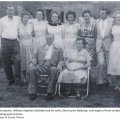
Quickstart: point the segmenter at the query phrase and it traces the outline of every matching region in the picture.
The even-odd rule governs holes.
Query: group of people
[[[35,100],[37,96],[37,90],[38,76],[42,74],[49,74],[49,82],[47,92],[47,99],[51,99],[54,93],[56,84],[59,83],[70,83],[75,84],[76,88],[76,96],[80,97],[79,84],[85,84],[87,79],[87,68],[90,67],[92,69],[96,67],[97,72],[97,76],[96,83],[98,87],[102,88],[109,83],[109,85],[115,87],[115,89],[120,90],[120,62],[119,64],[120,56],[120,50],[119,46],[120,42],[120,11],[115,12],[114,17],[109,17],[109,13],[108,9],[104,8],[100,10],[100,18],[96,20],[92,19],[92,14],[90,10],[86,9],[83,11],[82,16],[83,20],[79,23],[75,22],[76,17],[76,13],[73,11],[67,11],[66,16],[67,23],[61,24],[60,19],[60,14],[56,11],[52,11],[49,15],[49,19],[47,22],[45,19],[45,15],[42,9],[36,9],[36,19],[30,19],[30,12],[24,11],[21,15],[21,20],[18,16],[14,16],[14,5],[7,5],[7,16],[0,18],[0,30],[2,54],[3,64],[6,75],[8,81],[8,85],[21,85],[26,82],[28,82],[28,91],[30,95],[30,100]],[[23,76],[23,81],[21,81],[21,72]],[[70,89],[66,89],[67,93],[69,93]],[[113,81],[115,81],[113,85]]]

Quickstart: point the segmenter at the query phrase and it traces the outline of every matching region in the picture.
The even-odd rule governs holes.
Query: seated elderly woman
[[[85,84],[86,81],[88,76],[87,75],[87,69],[90,65],[91,57],[88,52],[84,47],[85,47],[85,40],[83,38],[79,37],[78,37],[76,41],[76,47],[69,52],[70,53],[66,59],[66,67],[60,74],[58,79],[58,83],[64,83],[71,84],[71,83],[75,85],[76,89],[76,97],[79,98],[80,98],[80,93],[79,88],[80,84]],[[70,91],[70,89],[66,89],[69,91]]]

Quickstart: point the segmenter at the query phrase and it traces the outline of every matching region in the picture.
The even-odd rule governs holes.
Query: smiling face
[[[46,35],[46,41],[49,46],[53,44],[54,39],[54,35],[53,34],[50,34]]]
[[[51,21],[54,23],[58,22],[59,18],[57,13],[53,13],[51,17]]]
[[[115,23],[115,24],[120,25],[120,13],[118,14],[116,14],[114,19]]]
[[[85,21],[90,21],[90,16],[91,18],[90,13],[85,13],[83,17]]]
[[[29,15],[23,15],[22,20],[23,23],[27,24],[30,17]]]
[[[76,43],[77,50],[80,50],[84,48],[83,41],[81,40],[77,40]]]
[[[37,11],[36,16],[36,17],[38,20],[42,20],[43,19],[43,15],[42,11]]]
[[[8,8],[7,6],[7,13],[8,17],[11,17],[9,18],[13,17],[14,13],[14,7],[13,6],[9,6]]]
[[[69,23],[73,23],[74,21],[74,15],[73,14],[69,14],[67,18],[67,19]]]
[[[100,13],[100,18],[102,19],[106,19],[107,17],[107,11],[103,10],[101,10]]]

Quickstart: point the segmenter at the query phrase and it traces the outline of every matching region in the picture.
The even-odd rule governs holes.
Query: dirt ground
[[[107,108],[114,107],[120,107],[120,92],[114,90],[110,88],[106,88],[102,91],[95,91],[97,90],[93,88],[90,92],[89,96],[87,98],[76,100],[78,99],[73,98],[69,98],[65,97],[66,98],[55,97],[55,99],[51,101],[47,101],[46,98],[47,97],[39,96],[38,96],[36,100],[32,102],[29,99],[28,91],[27,90],[27,86],[21,87],[16,86],[12,86],[8,87],[6,78],[4,72],[3,68],[0,68],[0,107],[90,107],[109,107]]]

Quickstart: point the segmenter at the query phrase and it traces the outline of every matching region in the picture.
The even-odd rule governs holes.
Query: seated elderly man
[[[52,34],[47,34],[46,37],[46,45],[38,47],[36,53],[31,63],[30,62],[30,67],[28,71],[29,84],[28,89],[30,96],[30,100],[32,101],[36,99],[37,95],[37,86],[38,78],[37,80],[38,75],[43,74],[48,74],[49,76],[49,83],[47,91],[47,100],[48,100],[52,99],[52,95],[53,95],[55,91],[55,87],[57,82],[58,76],[58,72],[60,72],[61,71],[64,64],[63,52],[62,49],[58,48],[55,47],[53,43],[54,39],[54,35]]]

